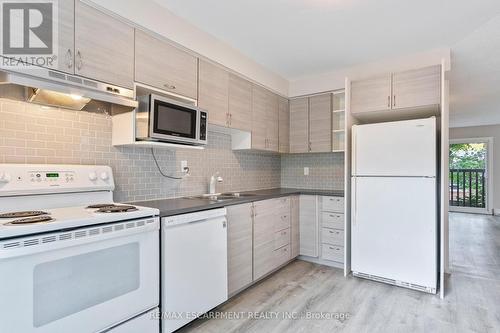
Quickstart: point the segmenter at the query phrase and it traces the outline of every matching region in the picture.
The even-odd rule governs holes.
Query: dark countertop
[[[131,204],[160,209],[160,217],[176,215],[211,209],[229,206],[244,203],[274,198],[296,194],[334,196],[344,196],[344,190],[316,190],[304,189],[282,188],[270,189],[238,192],[244,194],[254,194],[251,196],[247,196],[220,201],[213,201],[202,199],[191,198],[187,197],[136,202],[131,202]]]

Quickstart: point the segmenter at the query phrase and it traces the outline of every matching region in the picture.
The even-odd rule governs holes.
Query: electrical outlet
[[[307,176],[309,175],[309,167],[304,167],[304,175]]]

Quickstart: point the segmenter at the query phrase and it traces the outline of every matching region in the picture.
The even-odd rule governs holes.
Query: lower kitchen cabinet
[[[318,263],[336,267],[340,267],[344,262],[345,231],[344,222],[344,197],[324,196],[300,195],[298,207],[299,225],[299,238],[300,242],[299,253],[302,259]],[[294,207],[292,202],[292,222],[294,214]],[[293,234],[293,221],[292,223],[292,236]],[[294,251],[292,242],[292,253]]]
[[[277,268],[291,259],[290,250],[290,197],[270,199],[271,200],[258,201],[254,203],[254,275],[253,273],[254,280],[258,279]]]
[[[299,204],[299,195],[295,195],[290,197],[290,205],[291,239],[291,257],[294,258],[299,256],[300,248],[300,229],[299,231],[300,226],[299,224],[300,218],[299,213],[300,215]]]
[[[227,207],[228,233],[228,294],[231,295],[242,289],[252,283],[253,279],[252,260],[253,262],[253,221],[252,212],[253,210],[252,203],[243,204]]]
[[[317,196],[311,195],[301,195],[299,199],[299,218],[300,248],[299,253],[302,255],[312,257],[318,257],[318,211]]]
[[[320,235],[321,239],[321,259],[329,261],[336,262],[340,264],[344,262],[345,229],[344,224],[344,197],[322,196],[320,200],[320,209],[321,231]]]

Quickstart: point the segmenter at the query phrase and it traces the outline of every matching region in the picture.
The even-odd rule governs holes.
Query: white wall
[[[115,0],[84,0],[85,2],[121,17],[136,25],[146,28],[182,46],[231,69],[241,74],[249,79],[266,87],[281,95],[288,96],[289,84],[287,80],[249,58],[234,48],[191,24],[187,21],[175,15],[165,8],[150,0],[133,1]]]
[[[493,148],[492,152],[493,156],[493,166],[491,171],[490,169],[490,174],[493,178],[493,185],[492,189],[493,197],[493,207],[497,214],[500,214],[500,149],[500,125],[491,125],[487,126],[462,127],[458,128],[450,128],[450,139],[460,139],[486,137],[493,137]]]
[[[447,72],[450,68],[450,48],[440,48],[410,55],[404,57],[392,58],[370,63],[360,65],[322,74],[309,76],[290,81],[289,96],[292,97],[333,90],[343,89],[345,84],[345,77],[349,77],[351,80],[355,80],[372,76],[388,72],[394,72],[423,67],[440,64],[442,59],[445,58],[446,68]]]

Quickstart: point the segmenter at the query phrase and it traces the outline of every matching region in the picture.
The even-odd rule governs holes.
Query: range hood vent
[[[80,77],[38,67],[31,67],[23,71],[17,72],[0,70],[0,97],[14,99],[49,106],[58,107],[76,110],[82,110],[93,111],[94,106],[101,110],[105,110],[110,112],[112,108],[117,107],[122,112],[129,108],[131,110],[136,108],[138,104],[134,99],[134,90],[120,87]]]

